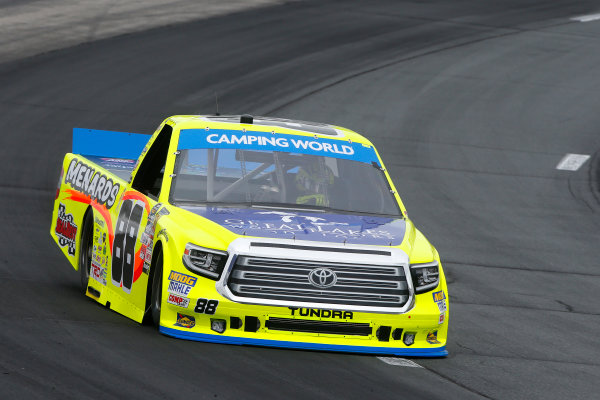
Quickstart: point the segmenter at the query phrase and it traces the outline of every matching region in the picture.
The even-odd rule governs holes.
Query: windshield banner
[[[328,139],[319,137],[271,133],[267,132],[214,129],[207,130],[196,129],[186,129],[181,131],[178,146],[178,150],[191,149],[218,148],[231,149],[273,151],[308,154],[328,157],[348,159],[367,163],[378,162],[374,149],[370,146],[343,140]]]
[[[275,238],[341,243],[387,246],[397,246],[402,243],[406,229],[406,223],[403,219],[379,216],[358,215],[329,213],[320,213],[279,211],[256,208],[184,206],[182,208],[208,219],[239,235],[260,237]]]

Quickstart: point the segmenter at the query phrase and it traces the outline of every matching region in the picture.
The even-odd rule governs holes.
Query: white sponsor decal
[[[231,218],[224,221],[223,226],[235,229],[249,229],[266,230],[274,232],[291,233],[299,232],[308,233],[315,233],[331,237],[358,237],[368,237],[378,239],[389,239],[391,240],[397,238],[391,232],[381,229],[350,229],[347,223],[315,223],[313,222],[309,225],[302,223],[269,223],[260,221],[246,220]]]
[[[167,300],[168,303],[184,308],[187,308],[189,304],[189,298],[181,296],[176,295],[171,293],[169,293]]]
[[[70,185],[75,189],[90,197],[94,200],[103,205],[105,204],[107,208],[111,208],[115,202],[118,193],[120,189],[120,184],[113,182],[112,178],[98,171],[94,168],[74,158],[70,163],[65,176],[65,183]]]
[[[435,303],[438,305],[438,306],[440,313],[444,313],[445,312],[447,308],[446,305],[446,301],[444,300],[440,301]]]
[[[206,137],[207,142],[213,144],[239,144],[259,146],[271,146],[275,147],[310,150],[317,152],[321,152],[348,155],[354,155],[354,149],[350,146],[339,143],[324,143],[316,140],[290,139],[282,137],[269,137],[249,135],[242,135],[238,136],[234,134],[211,134]]]
[[[170,281],[169,284],[168,288],[168,292],[184,296],[188,295],[192,287],[192,286],[187,285],[179,282],[174,281]]]

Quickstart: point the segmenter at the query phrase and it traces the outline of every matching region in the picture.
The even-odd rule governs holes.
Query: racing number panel
[[[138,200],[126,199],[122,204],[117,222],[112,252],[112,281],[114,285],[122,287],[125,292],[130,293],[134,277],[135,249],[141,221],[143,216],[144,206],[142,202]]]

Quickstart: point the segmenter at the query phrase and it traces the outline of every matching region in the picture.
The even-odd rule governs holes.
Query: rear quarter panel
[[[70,153],[65,156],[53,211],[50,233],[52,237],[76,271],[79,267],[78,263],[84,218],[87,211],[91,212],[93,219],[93,239],[92,262],[88,287],[87,295],[95,300],[128,317],[138,321],[143,319],[149,277],[148,273],[154,240],[154,224],[147,226],[156,202],[136,191],[128,189],[127,183],[121,178],[84,157]],[[129,255],[129,270],[125,267],[113,268],[114,253]],[[119,227],[134,234],[133,248],[126,252],[124,234],[119,237]],[[134,226],[128,224],[131,213],[125,214],[120,211],[127,202],[129,209],[138,209]]]

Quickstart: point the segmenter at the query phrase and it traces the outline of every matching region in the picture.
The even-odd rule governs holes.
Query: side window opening
[[[138,169],[132,183],[132,188],[156,200],[159,196],[169,148],[172,131],[171,125],[165,125],[147,152]]]

